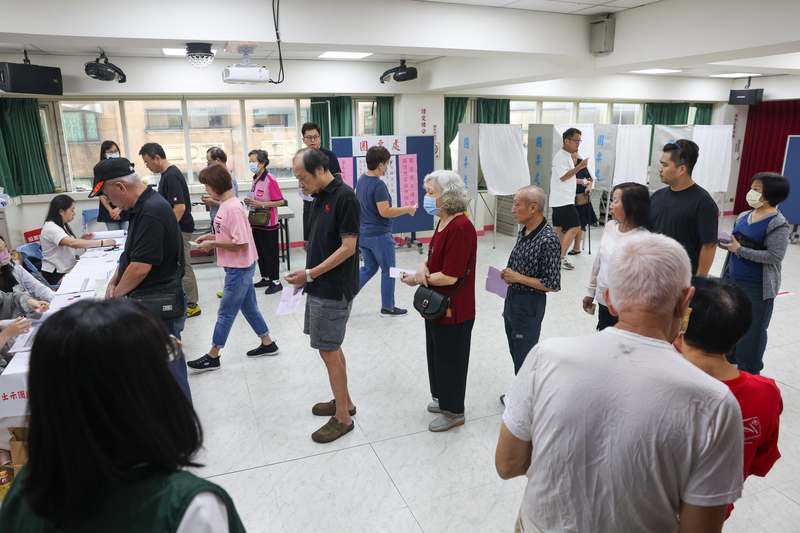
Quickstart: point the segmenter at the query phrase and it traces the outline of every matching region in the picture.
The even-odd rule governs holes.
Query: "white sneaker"
[[[562,268],[566,270],[570,270],[574,269],[574,265],[570,263],[566,257],[562,257],[561,262]]]

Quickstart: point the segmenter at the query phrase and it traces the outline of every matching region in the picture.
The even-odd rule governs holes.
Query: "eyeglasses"
[[[569,140],[576,143],[576,144],[580,144],[582,141],[583,140],[577,139],[578,140],[574,139],[567,139]]]
[[[320,139],[320,135],[311,136],[307,135],[308,136],[304,136],[303,138],[309,141],[314,141]]]

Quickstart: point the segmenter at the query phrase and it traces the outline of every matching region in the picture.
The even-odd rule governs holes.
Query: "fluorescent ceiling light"
[[[759,73],[730,73],[728,74],[718,74],[710,75],[710,77],[721,78],[740,78],[755,77],[763,75]]]
[[[631,71],[631,73],[644,74],[659,74],[678,73],[683,71],[681,70],[663,69],[653,68],[655,69],[650,69]]]
[[[362,59],[374,54],[370,53],[341,52],[330,51],[322,54],[317,58],[334,59],[353,59],[355,60]]]
[[[178,57],[185,57],[187,52],[185,47],[183,48],[162,48],[162,51],[165,56]],[[213,49],[210,52],[216,56],[217,50]]]

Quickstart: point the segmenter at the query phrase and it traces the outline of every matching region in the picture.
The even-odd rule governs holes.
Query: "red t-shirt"
[[[728,386],[740,404],[744,426],[744,479],[752,474],[763,478],[781,456],[777,446],[779,431],[779,417],[783,409],[780,391],[772,379],[741,371],[738,378],[722,382]],[[733,509],[733,503],[728,506],[728,517]]]
[[[475,318],[475,268],[477,244],[477,235],[474,227],[466,215],[458,215],[448,223],[444,229],[439,230],[440,220],[429,246],[428,267],[432,274],[439,272],[447,276],[461,278],[465,276],[467,270],[470,269],[470,275],[463,283],[450,304],[452,316],[433,321],[438,323],[455,324],[461,323]],[[458,280],[455,284],[447,286],[437,286],[433,288],[448,297],[458,284]]]

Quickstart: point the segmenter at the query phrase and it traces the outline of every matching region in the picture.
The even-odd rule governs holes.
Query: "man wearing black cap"
[[[89,197],[103,196],[124,210],[129,210],[129,228],[124,250],[117,269],[109,281],[105,298],[128,296],[133,290],[167,286],[171,283],[179,283],[184,274],[184,258],[181,234],[177,220],[169,203],[152,189],[143,184],[132,163],[124,158],[114,158],[101,161],[94,168],[94,185]],[[191,395],[187,378],[187,370],[184,357],[181,353],[170,365],[171,370],[181,388],[191,402]],[[167,332],[179,339],[185,323],[186,296],[181,288],[182,299],[181,304],[183,311],[176,319],[163,319]]]

